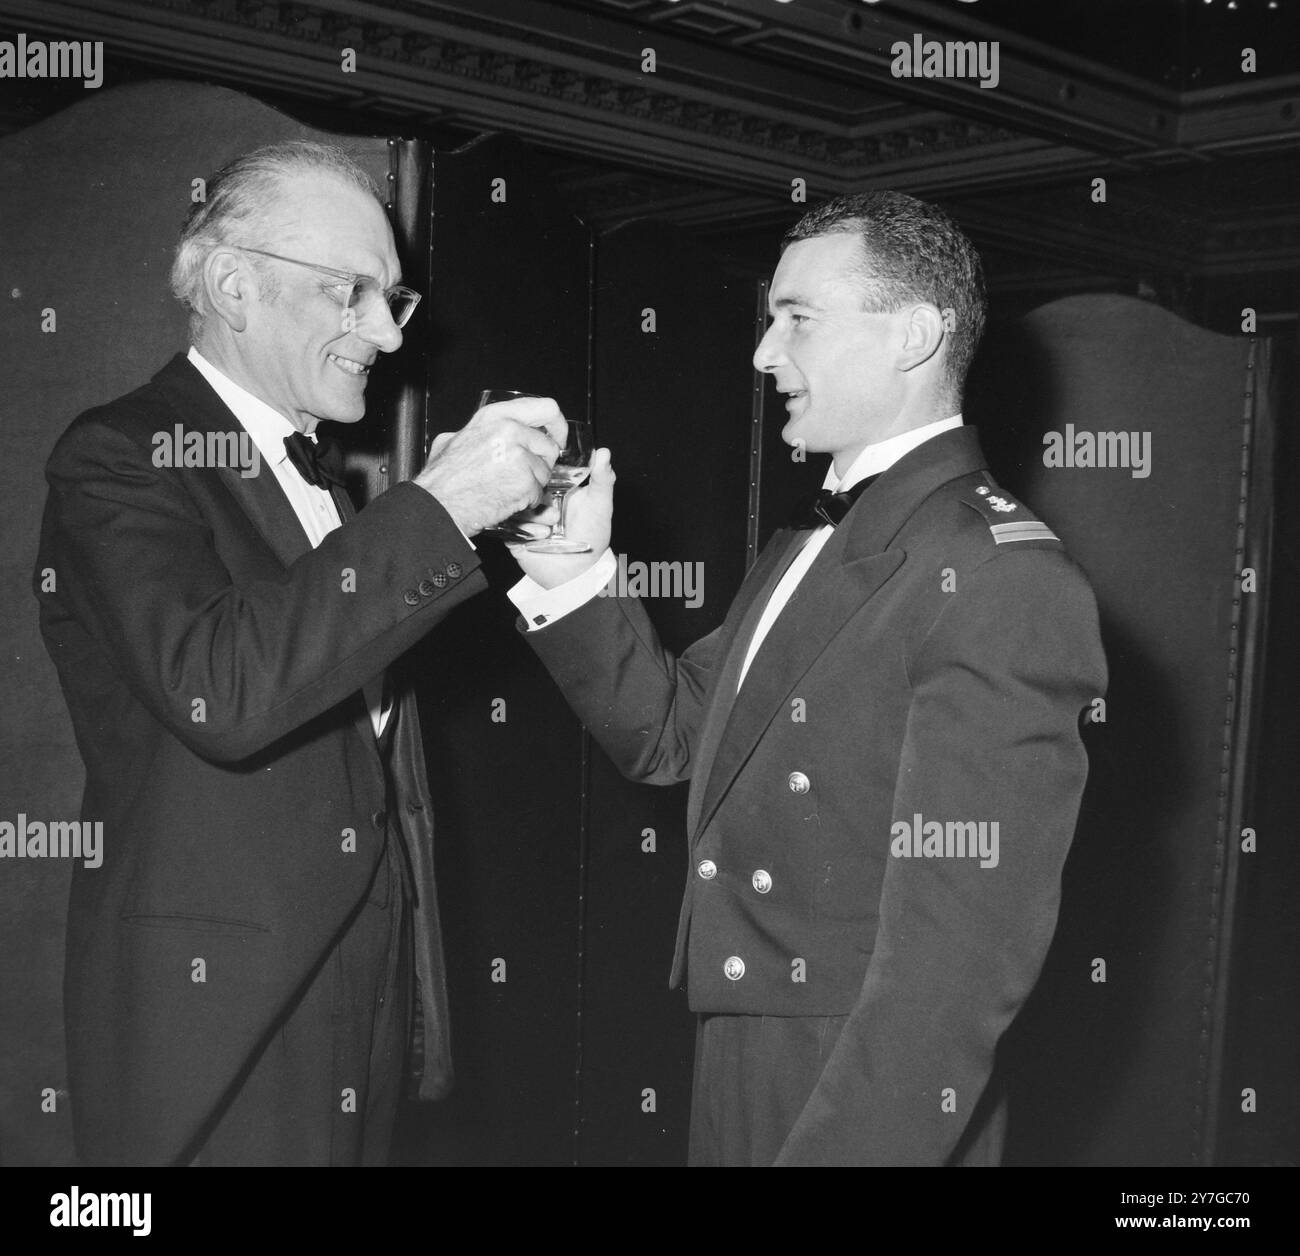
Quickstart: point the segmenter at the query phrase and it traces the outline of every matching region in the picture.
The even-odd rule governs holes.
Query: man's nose
[[[401,330],[397,325],[386,301],[375,301],[366,318],[358,324],[357,330],[363,339],[373,344],[382,352],[391,353],[400,347],[404,338]]]
[[[776,333],[776,323],[771,323],[760,341],[753,355],[753,365],[756,370],[762,372],[770,372],[775,370],[781,358],[779,339]]]

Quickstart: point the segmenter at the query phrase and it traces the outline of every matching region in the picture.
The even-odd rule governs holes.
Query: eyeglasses
[[[384,290],[374,277],[347,272],[245,246],[237,246],[245,251],[281,261],[305,267],[333,277],[338,282],[326,286],[327,290],[341,294],[337,299],[344,308],[344,330],[349,331],[374,308],[375,302],[382,300],[387,306],[390,316],[397,327],[401,328],[407,323],[421,299],[421,294],[400,284]]]

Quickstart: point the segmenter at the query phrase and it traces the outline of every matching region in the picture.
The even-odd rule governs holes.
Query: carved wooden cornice
[[[1067,55],[982,22],[976,5],[920,0],[881,6],[828,0],[375,0],[0,0],[0,13],[10,26],[105,42],[105,54],[167,72],[209,73],[260,91],[394,119],[395,129],[432,125],[507,131],[571,158],[624,166],[629,175],[593,194],[595,218],[607,224],[652,208],[687,225],[757,222],[788,209],[790,180],[804,178],[809,196],[893,185],[936,199],[979,200],[1014,187],[1018,205],[1029,188],[1190,164],[1233,152],[1268,153],[1298,143],[1300,80],[1282,77],[1184,93]],[[936,39],[998,39],[1001,48],[998,87],[986,91],[970,80],[898,79],[889,75],[890,45],[917,32]],[[1132,240],[1170,264],[1214,264],[1178,234],[1176,206],[1153,205]],[[1056,243],[1062,232],[1018,212],[1019,243]],[[657,73],[641,72],[644,47],[655,49]],[[343,48],[356,51],[356,73],[341,72]]]

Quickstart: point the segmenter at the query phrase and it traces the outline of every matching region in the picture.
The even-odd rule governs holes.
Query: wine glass
[[[552,528],[549,538],[531,540],[525,547],[529,552],[560,554],[590,553],[591,547],[587,542],[568,538],[565,534],[565,504],[568,493],[586,480],[590,472],[589,463],[592,451],[592,429],[590,423],[580,420],[567,420],[568,434],[566,443],[552,468],[546,489],[558,511],[558,521]]]
[[[549,526],[530,517],[535,508],[529,508],[509,516],[492,527],[484,528],[480,534],[513,543],[528,542],[542,539],[551,532]],[[483,389],[479,397],[477,409],[481,410],[489,404],[523,398],[539,396],[533,393],[504,389]]]

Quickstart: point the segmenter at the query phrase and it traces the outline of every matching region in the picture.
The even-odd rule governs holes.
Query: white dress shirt
[[[525,575],[507,593],[531,631],[536,631],[584,605],[611,581],[617,570],[617,558],[609,548],[592,567],[565,583],[548,590]],[[883,472],[909,452],[939,434],[963,425],[962,415],[930,423],[864,448],[842,478],[835,475],[833,462],[825,477],[824,487],[836,492],[845,490],[869,476]],[[742,684],[754,656],[799,583],[830,537],[833,529],[828,524],[809,531],[808,538],[773,591],[748,647],[737,684]]]
[[[862,480],[881,473],[914,449],[940,433],[963,425],[959,414],[951,418],[931,423],[865,447],[841,478],[836,478],[833,462],[827,473],[823,487],[834,492],[845,491]],[[757,652],[798,585],[832,535],[833,529],[829,524],[809,530],[807,539],[774,589],[751,638],[740,672],[737,687],[741,686]]]
[[[317,547],[329,532],[341,526],[341,520],[330,491],[308,483],[290,461],[284,444],[285,438],[297,430],[283,415],[227,377],[191,346],[186,357],[203,376],[252,439],[258,450],[263,465],[271,468],[313,548]],[[383,678],[381,674],[363,687],[376,738],[382,733],[391,712],[391,704],[383,703]],[[305,433],[315,442],[316,420],[311,420]]]

